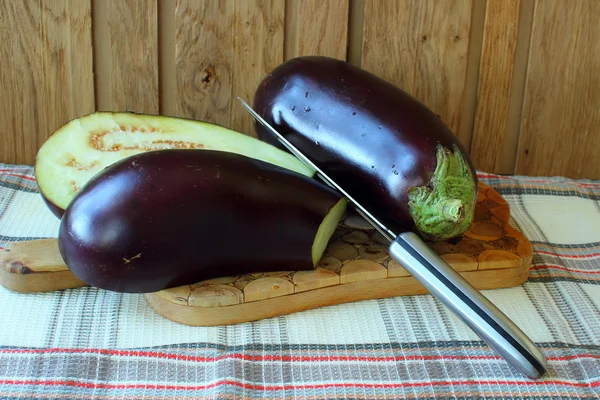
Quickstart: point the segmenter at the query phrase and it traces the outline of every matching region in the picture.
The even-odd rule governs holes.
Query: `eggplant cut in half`
[[[155,150],[170,149],[220,150],[244,155],[286,168],[306,176],[313,176],[314,171],[289,154],[250,136],[207,122],[172,117],[127,113],[98,112],[72,120],[56,130],[44,143],[38,151],[35,164],[35,175],[42,197],[52,212],[60,218],[73,198],[92,177],[108,166],[124,158],[137,154]]]
[[[321,258],[332,235],[346,209],[347,201],[336,192],[314,179],[275,165],[239,154],[212,150],[203,151],[172,149],[146,152],[117,161],[98,174],[75,196],[62,217],[59,232],[59,250],[69,269],[80,279],[91,286],[119,292],[152,292],[213,278],[247,273],[289,270],[313,270]]]

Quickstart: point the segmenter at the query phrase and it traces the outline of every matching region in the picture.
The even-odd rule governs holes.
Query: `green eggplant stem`
[[[427,240],[446,240],[460,235],[469,229],[473,221],[477,194],[476,182],[467,162],[457,146],[453,146],[452,150],[439,145],[436,152],[437,160],[436,168],[430,181],[427,186],[414,187],[409,190],[409,210],[419,234]]]

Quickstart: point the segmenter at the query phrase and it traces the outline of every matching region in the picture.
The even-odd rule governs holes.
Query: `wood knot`
[[[19,261],[13,261],[8,265],[9,269],[8,267],[10,273],[21,274],[25,275],[26,274],[32,274],[33,270],[28,267],[21,262]]]
[[[428,37],[425,33],[421,38],[423,42],[427,41],[428,39]]]
[[[204,75],[201,81],[203,84],[208,85],[211,83],[215,75],[215,71],[214,67],[210,66],[204,69]]]
[[[468,238],[464,237],[456,246],[461,253],[468,254],[477,254],[481,253],[484,249],[483,245],[480,241],[473,239]]]
[[[512,237],[506,236],[504,236],[504,237],[495,241],[491,242],[495,247],[500,248],[506,250],[513,250],[517,248],[518,244],[518,240]]]

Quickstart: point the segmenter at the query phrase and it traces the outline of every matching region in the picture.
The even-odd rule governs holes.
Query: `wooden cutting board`
[[[287,271],[238,275],[213,279],[144,295],[147,302],[158,314],[182,324],[197,326],[223,325],[251,321],[325,306],[361,300],[428,293],[424,287],[389,256],[385,239],[357,214],[349,213],[339,224],[317,268],[313,271]],[[484,184],[480,183],[474,223],[463,236],[449,241],[429,243],[431,247],[477,289],[505,288],[519,285],[527,280],[532,256],[532,246],[528,239],[509,225],[510,209],[505,200],[495,191]],[[13,243],[0,253],[0,284],[11,290],[21,292],[39,292],[86,286],[70,272],[60,256],[56,238]]]

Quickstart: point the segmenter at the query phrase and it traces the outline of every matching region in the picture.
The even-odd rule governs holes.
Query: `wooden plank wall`
[[[559,175],[577,178],[600,179],[600,59],[600,1],[594,0],[149,0],[26,0],[0,2],[0,96],[0,162],[33,164],[36,152],[47,136],[68,120],[97,110],[132,111],[205,119],[254,136],[251,120],[235,99],[238,95],[250,100],[260,80],[279,63],[298,55],[319,54],[346,60],[391,81],[434,109],[468,148],[478,170],[500,174]]]

